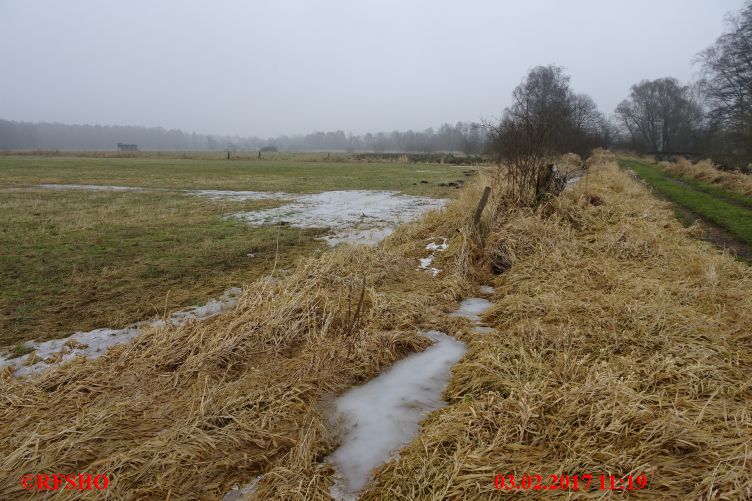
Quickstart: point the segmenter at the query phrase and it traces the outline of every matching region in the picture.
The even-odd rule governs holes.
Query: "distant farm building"
[[[135,144],[131,144],[117,143],[118,151],[138,151],[138,146]]]

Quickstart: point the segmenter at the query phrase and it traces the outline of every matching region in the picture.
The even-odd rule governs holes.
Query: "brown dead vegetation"
[[[748,196],[752,196],[752,175],[746,174],[736,171],[726,171],[716,168],[711,160],[704,160],[694,164],[685,158],[680,157],[674,163],[660,162],[664,169],[673,174],[680,176],[690,177],[706,183],[716,184],[730,191],[736,192]]]
[[[106,473],[111,477],[110,497],[130,499],[214,499],[264,473],[255,496],[259,499],[328,499],[334,472],[321,462],[337,443],[325,424],[322,401],[370,378],[407,353],[428,345],[418,330],[437,327],[468,342],[469,353],[456,367],[446,395],[450,406],[429,415],[419,436],[378,472],[363,499],[485,499],[494,494],[494,473],[648,474],[648,488],[634,495],[650,498],[739,499],[752,496],[752,431],[750,371],[752,367],[752,273],[749,268],[690,236],[664,205],[605,158],[591,164],[589,180],[536,208],[512,209],[498,194],[498,179],[478,175],[444,211],[431,213],[419,222],[403,227],[378,248],[342,248],[302,262],[294,273],[280,280],[263,279],[248,285],[236,309],[213,319],[149,332],[95,361],[76,361],[31,381],[0,378],[0,498],[21,496],[19,479],[25,472]],[[474,335],[464,320],[446,315],[477,284],[496,280],[495,305],[486,319],[498,332]],[[437,257],[436,265],[444,270],[436,279],[415,269],[429,238],[449,237],[449,249]],[[495,188],[479,227],[473,229],[469,220],[486,183]],[[593,490],[578,495],[601,497],[609,493]]]

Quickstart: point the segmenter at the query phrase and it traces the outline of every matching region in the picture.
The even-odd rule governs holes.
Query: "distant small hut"
[[[138,146],[135,144],[131,144],[117,143],[118,151],[138,151]]]

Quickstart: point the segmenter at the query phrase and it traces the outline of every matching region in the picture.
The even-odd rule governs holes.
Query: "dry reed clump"
[[[649,479],[647,488],[624,495],[657,499],[750,499],[752,495],[752,388],[749,377],[752,365],[752,270],[703,242],[691,239],[666,206],[610,162],[594,169],[586,188],[584,183],[537,211],[518,211],[499,223],[489,240],[504,241],[515,259],[509,270],[496,279],[495,305],[485,318],[498,332],[468,337],[469,353],[456,367],[446,395],[452,405],[433,413],[424,424],[420,436],[393,461],[382,467],[363,499],[487,499],[495,494],[493,475],[553,474],[634,475],[645,472]],[[592,488],[571,493],[578,497],[608,497],[610,493]],[[562,497],[561,491],[523,491],[534,498]]]
[[[580,156],[574,153],[568,153],[563,155],[556,161],[556,165],[560,172],[564,173],[568,178],[578,174],[583,170],[584,163]]]
[[[685,158],[680,157],[675,163],[662,162],[661,164],[665,170],[675,175],[688,177],[712,184],[717,184],[728,190],[740,193],[748,196],[752,196],[752,176],[740,172],[730,171],[723,171],[716,168],[711,160],[707,159],[694,164]]]
[[[16,379],[7,371],[0,376],[0,454],[0,499],[22,496],[20,480],[25,473],[101,473],[110,476],[109,496],[120,499],[217,499],[235,484],[244,484],[265,473],[257,491],[263,499],[326,499],[333,472],[317,463],[337,445],[325,428],[320,402],[372,377],[407,353],[425,348],[430,343],[418,330],[451,326],[458,320],[446,316],[468,285],[473,255],[479,251],[468,223],[486,177],[478,179],[444,210],[428,214],[422,221],[401,228],[378,248],[344,247],[301,262],[292,274],[281,279],[264,278],[247,286],[233,310],[205,321],[154,329],[94,360],[76,360],[29,381]],[[417,270],[417,257],[425,257],[427,238],[447,237],[451,247],[437,258],[444,271],[436,278]],[[63,491],[60,496],[81,497],[81,492]],[[488,228],[490,215],[482,223]]]
[[[597,148],[591,152],[591,155],[584,161],[586,168],[597,165],[601,165],[605,164],[609,162],[615,162],[617,159],[616,155],[612,152],[608,150],[601,148]]]

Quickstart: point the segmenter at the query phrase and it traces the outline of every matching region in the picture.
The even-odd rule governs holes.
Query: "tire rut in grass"
[[[712,191],[689,183],[675,176],[667,175],[665,173],[661,173],[665,178],[668,181],[698,193],[701,193],[707,195],[724,203],[734,205],[748,211],[752,211],[752,201],[748,203],[730,196],[724,196]]]

